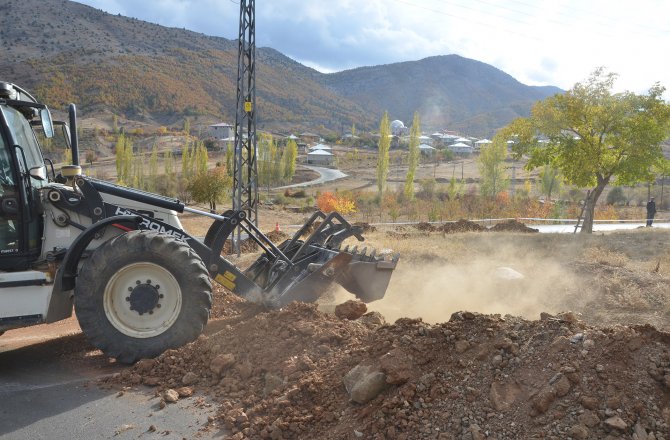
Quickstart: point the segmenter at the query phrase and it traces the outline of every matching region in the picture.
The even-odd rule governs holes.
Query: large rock
[[[351,401],[361,404],[366,403],[378,396],[383,391],[386,386],[386,378],[384,374],[371,366],[361,365],[357,365],[345,375],[343,381],[346,389],[349,394]]]
[[[218,375],[221,375],[221,373],[235,363],[235,358],[233,354],[226,353],[228,354],[222,354],[218,355],[211,361],[210,366],[211,371]]]
[[[342,304],[337,305],[334,312],[337,317],[341,319],[355,320],[359,318],[364,315],[367,311],[367,306],[363,302],[356,300],[349,300]]]
[[[387,383],[392,384],[402,384],[408,381],[412,377],[412,373],[416,370],[414,364],[412,357],[407,353],[401,349],[396,348],[385,354],[380,359],[381,370],[385,373]]]

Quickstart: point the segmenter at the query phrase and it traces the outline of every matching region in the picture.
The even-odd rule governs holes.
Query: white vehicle
[[[295,300],[313,301],[319,298],[335,281],[367,303],[383,297],[398,259],[398,255],[381,257],[339,247],[346,238],[355,236],[362,241],[359,228],[352,226],[337,213],[324,214],[318,210],[293,237],[276,246],[249,221],[244,211],[228,211],[219,215],[188,208],[178,200],[117,185],[82,175],[79,165],[74,105],[70,106],[70,124],[52,121],[48,108],[16,84],[0,82],[0,333],[13,328],[58,321],[70,317],[74,306],[81,328],[93,345],[121,362],[130,363],[142,358],[154,357],[169,348],[175,348],[193,340],[201,333],[209,317],[212,278],[237,295],[276,308]],[[240,228],[263,250],[263,254],[244,272],[220,255],[224,244],[235,228]],[[37,137],[52,138],[59,127],[72,150],[73,165],[63,166],[57,174],[52,161],[43,156]],[[177,214],[186,211],[210,217],[213,222],[204,240],[199,241],[184,231]],[[304,232],[314,229],[308,237],[301,240]]]

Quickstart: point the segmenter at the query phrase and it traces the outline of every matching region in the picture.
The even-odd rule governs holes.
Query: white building
[[[472,154],[474,149],[472,146],[466,144],[461,142],[457,142],[448,146],[449,147],[447,148],[456,154]]]
[[[234,128],[232,125],[225,123],[218,123],[209,126],[211,135],[215,138],[220,140],[228,138],[234,137]]]
[[[327,150],[321,149],[312,149],[307,155],[307,164],[330,166],[334,164],[334,160],[335,156]]]
[[[435,153],[436,149],[436,148],[426,144],[420,144],[419,147],[420,153],[426,155],[431,156]]]

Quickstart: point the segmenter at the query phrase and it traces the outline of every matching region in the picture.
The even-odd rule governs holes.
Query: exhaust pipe
[[[70,137],[70,141],[72,153],[72,165],[80,166],[79,160],[78,139],[77,125],[76,110],[76,106],[74,103],[70,103],[68,109],[69,119]]]

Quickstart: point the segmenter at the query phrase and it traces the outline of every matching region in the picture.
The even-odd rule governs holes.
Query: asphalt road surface
[[[146,388],[132,390],[102,389],[96,383],[96,379],[128,368],[112,362],[98,351],[89,346],[74,320],[61,323],[9,331],[0,337],[0,440],[71,439],[75,440],[108,439],[206,439],[226,437],[217,427],[205,429],[210,415],[214,415],[214,407],[197,394],[161,409],[153,390]]]

